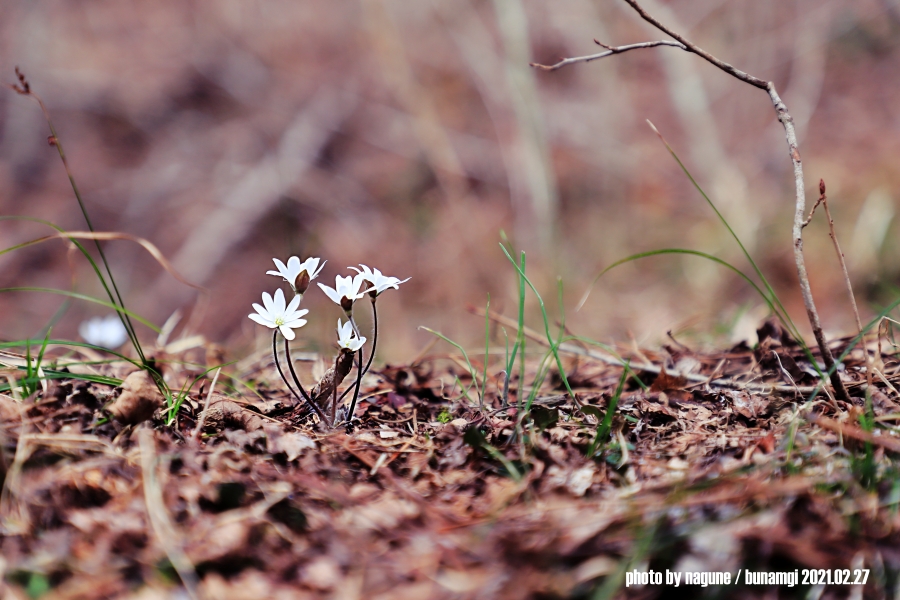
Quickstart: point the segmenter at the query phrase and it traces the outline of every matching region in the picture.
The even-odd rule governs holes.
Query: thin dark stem
[[[378,332],[378,325],[376,303],[374,297],[371,302],[373,314],[373,335],[372,350],[369,359],[363,372],[364,376],[369,370],[374,358],[376,349]]]
[[[372,351],[368,360],[366,366],[363,370],[362,375],[365,375],[369,370],[374,358],[376,349],[378,333],[378,325],[376,304],[374,300],[372,303],[373,317],[373,336]],[[342,401],[353,388],[352,386],[346,389],[341,396],[339,401]]]
[[[306,393],[301,397],[290,384],[282,369],[278,358],[277,345],[278,328],[273,332],[273,356],[278,373],[287,387],[298,401],[305,400],[311,407],[319,417],[323,423],[327,423],[324,413],[321,410],[309,397]],[[292,373],[294,372],[288,349],[288,354],[286,357]],[[286,342],[286,350],[288,346]],[[299,382],[294,375],[296,381]]]
[[[362,365],[364,353],[363,347],[360,347],[357,356],[356,364],[357,370],[357,380],[354,387],[354,393],[347,415],[347,423],[351,422],[357,405],[363,372]],[[349,318],[358,337],[361,337],[357,325],[351,314]],[[366,368],[367,371],[374,355],[374,341],[373,343],[373,350],[371,354],[369,362]],[[341,397],[342,399],[351,388],[348,388]],[[373,308],[374,310],[374,301]],[[377,328],[377,320],[376,325]]]
[[[288,364],[289,370],[295,383],[303,397],[306,401],[312,403],[313,401],[302,385],[295,371],[290,354],[289,341],[286,337],[284,341],[286,360]]]
[[[363,372],[360,367],[362,362],[363,352],[361,347],[358,353],[357,374],[357,380],[356,380],[354,393],[347,415],[347,423],[352,422],[359,396],[359,393],[361,385],[361,381]]]
[[[35,93],[29,90],[28,94],[38,102],[50,130],[52,143],[56,148],[62,162],[71,186],[89,230],[95,232],[93,225],[89,217],[87,210],[68,163],[61,141],[58,136],[47,109],[41,98]],[[136,332],[129,316],[124,312],[116,311],[126,330],[142,362],[146,366],[147,362],[137,337]],[[124,309],[125,305],[112,273],[108,262],[99,240],[95,239],[94,242],[103,263],[119,305]]]

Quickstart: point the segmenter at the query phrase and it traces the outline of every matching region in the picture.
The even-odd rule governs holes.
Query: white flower
[[[348,320],[346,323],[342,324],[339,318],[337,330],[338,334],[338,345],[353,352],[357,351],[363,346],[366,341],[366,337],[357,337],[356,333],[353,329],[352,323]]]
[[[360,264],[361,270],[354,267],[348,267],[360,273],[365,281],[369,282],[372,286],[365,292],[370,293],[374,292],[375,296],[379,295],[384,291],[389,288],[399,289],[399,285],[409,280],[410,278],[402,280],[396,277],[383,276],[379,269],[372,270],[365,265]]]
[[[334,289],[319,283],[318,285],[329,298],[334,302],[338,304],[347,312],[352,311],[353,302],[358,299],[364,296],[364,292],[360,292],[360,287],[363,281],[363,275],[359,274],[352,277],[346,277],[336,276],[336,285]]]
[[[250,314],[249,318],[260,324],[273,329],[278,327],[286,339],[293,340],[295,336],[293,329],[300,328],[308,322],[301,318],[310,311],[306,309],[297,310],[301,300],[300,296],[295,296],[286,307],[284,295],[281,289],[276,289],[274,297],[264,291],[262,298],[264,307],[254,303],[253,307],[259,314]]]
[[[95,317],[81,323],[79,327],[79,333],[84,340],[90,344],[106,348],[113,349],[120,347],[128,337],[126,329],[118,315],[110,315],[106,317]]]
[[[287,265],[278,259],[273,257],[273,259],[278,271],[273,270],[267,271],[267,274],[283,277],[291,286],[295,293],[300,294],[305,293],[310,281],[318,276],[327,261],[323,261],[321,266],[319,266],[320,258],[314,257],[310,257],[301,263],[297,256],[293,256],[288,259]],[[305,271],[306,277],[303,276]]]

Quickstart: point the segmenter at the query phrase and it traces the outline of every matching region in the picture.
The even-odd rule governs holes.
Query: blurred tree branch
[[[778,119],[783,125],[793,168],[795,188],[795,209],[792,231],[795,263],[798,274],[801,292],[809,321],[821,353],[826,370],[831,372],[830,378],[837,397],[849,401],[849,396],[837,371],[832,353],[827,344],[811,291],[803,253],[802,232],[806,207],[803,169],[793,120],[786,106],[778,94],[773,82],[768,82],[742,71],[710,54],[666,26],[653,17],[635,0],[624,0],[646,21],[675,40],[664,40],[614,47],[596,42],[607,50],[597,54],[564,59],[553,65],[531,65],[544,70],[555,70],[571,64],[586,62],[636,49],[650,48],[658,46],[674,46],[697,55],[734,77],[742,81],[767,92],[775,110]]]

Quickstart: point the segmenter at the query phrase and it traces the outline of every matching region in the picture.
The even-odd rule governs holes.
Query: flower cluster
[[[371,364],[374,355],[378,332],[376,298],[387,289],[399,289],[399,285],[409,280],[383,275],[380,270],[360,264],[359,268],[349,267],[357,274],[344,277],[337,275],[333,288],[318,282],[318,285],[328,298],[340,306],[347,319],[345,323],[338,319],[337,332],[339,353],[331,374],[326,374],[318,388],[327,381],[332,387],[330,396],[336,398],[337,387],[350,371],[355,362],[357,373],[355,392],[345,416],[348,421],[352,419],[358,397],[360,380]],[[318,277],[327,262],[313,256],[303,261],[293,255],[285,263],[277,258],[273,259],[277,270],[269,270],[267,274],[282,277],[290,286],[295,296],[288,303],[280,287],[272,295],[266,292],[262,294],[263,305],[253,304],[256,313],[248,315],[250,319],[273,330],[273,354],[279,373],[287,386],[296,397],[306,401],[323,422],[334,425],[337,420],[338,400],[329,406],[319,404],[306,392],[294,370],[290,355],[289,341],[296,338],[294,330],[302,327],[308,322],[303,317],[308,313],[308,309],[298,309],[312,281]],[[363,368],[363,352],[367,338],[361,335],[353,316],[354,303],[367,295],[371,298],[374,328],[368,361]],[[281,368],[277,347],[278,331],[283,335],[285,356],[293,381],[299,392],[294,390]],[[327,390],[320,389],[317,398],[328,398]]]

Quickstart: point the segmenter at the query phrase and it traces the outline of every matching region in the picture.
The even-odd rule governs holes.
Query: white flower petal
[[[285,309],[285,314],[289,314],[295,312],[299,306],[302,299],[302,295],[295,295]]]
[[[275,291],[273,309],[272,311],[274,316],[282,315],[285,311],[285,300],[283,292],[280,288]]]
[[[307,324],[307,320],[303,319],[295,319],[291,320],[287,320],[282,326],[291,328],[296,329],[300,328]]]
[[[272,314],[274,311],[274,303],[271,295],[267,292],[263,292],[262,297],[263,304],[267,313]]]
[[[255,314],[248,315],[250,319],[260,324],[270,328],[274,328],[275,326],[273,321],[264,316]]]
[[[273,258],[273,261],[275,264],[279,274],[283,276],[287,273],[288,267],[280,260],[276,258]]]
[[[279,326],[279,328],[283,336],[288,340],[292,340],[295,338],[295,334],[291,328],[286,325]]]
[[[338,304],[340,304],[341,296],[336,290],[325,285],[321,283],[316,284],[320,287],[329,299]]]
[[[307,260],[315,262],[310,262],[310,266],[306,269],[310,274],[310,279],[315,279],[323,269],[327,260],[322,262],[321,266],[319,264],[320,258],[311,258]]]
[[[306,308],[305,310],[296,311],[292,313],[288,312],[284,314],[283,318],[285,322],[294,321],[300,319],[309,312]]]

